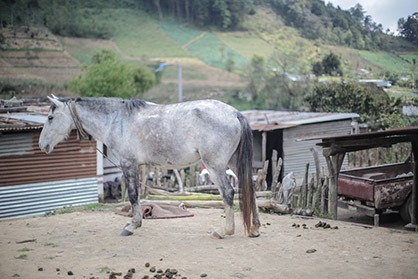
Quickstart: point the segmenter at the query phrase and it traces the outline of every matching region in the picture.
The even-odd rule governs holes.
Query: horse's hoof
[[[124,229],[121,233],[120,236],[128,236],[133,235],[133,233],[129,231]]]
[[[215,229],[212,233],[212,235],[211,233],[212,237],[219,239],[223,239],[224,237],[219,231]]]
[[[258,232],[253,232],[255,233],[250,233],[248,236],[251,238],[255,238],[260,236],[260,233]]]
[[[260,226],[258,225],[253,225],[250,229],[249,235],[248,236],[252,238],[255,238],[260,236],[259,229]]]

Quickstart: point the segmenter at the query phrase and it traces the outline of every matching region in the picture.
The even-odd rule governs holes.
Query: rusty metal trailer
[[[401,163],[391,164],[369,167],[346,170],[341,171],[338,177],[338,194],[340,198],[338,202],[339,207],[347,208],[353,205],[358,211],[375,218],[375,225],[379,225],[379,215],[388,209],[399,210],[402,218],[406,222],[411,222],[411,216],[410,212],[411,204],[411,197],[413,182],[413,163]]]

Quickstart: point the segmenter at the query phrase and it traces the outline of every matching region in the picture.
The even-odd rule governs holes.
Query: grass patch
[[[46,256],[45,259],[50,260],[52,260],[56,258],[53,256]]]
[[[411,65],[407,59],[403,59],[402,57],[392,53],[381,52],[359,51],[359,56],[363,58],[380,67],[385,70],[398,73],[407,74],[411,72]]]
[[[26,254],[22,254],[17,257],[14,258],[18,259],[27,259],[28,256]]]
[[[114,208],[114,207],[110,205],[106,205],[101,203],[97,203],[95,204],[91,204],[84,206],[83,210],[86,211],[104,211],[113,210]]]
[[[74,207],[69,207],[58,210],[57,209],[57,214],[64,214],[76,212],[89,211],[107,211],[112,210],[115,208],[114,207],[110,205],[106,205],[101,203],[98,203],[94,204],[90,204],[82,206]]]
[[[59,246],[58,245],[54,243],[48,242],[43,244],[45,245],[43,246],[55,248]]]
[[[243,32],[239,33],[235,32],[217,32],[216,34],[220,40],[232,49],[243,56],[250,61],[254,55],[258,55],[267,58],[273,54],[275,50],[274,46],[271,45],[259,38],[250,36],[249,34]]]
[[[102,267],[100,267],[99,270],[100,273],[104,273],[112,270],[112,269],[106,266]]]
[[[28,252],[33,250],[34,249],[26,248],[27,247],[20,249],[19,248],[18,252]]]
[[[112,39],[117,45],[121,51],[123,55],[135,57],[141,57],[145,56],[150,58],[167,57],[190,57],[191,55],[187,51],[183,50],[179,44],[165,33],[158,21],[143,11],[139,10],[125,9],[122,8],[118,9],[103,9],[101,14],[97,16],[98,22],[102,21],[107,23],[111,22],[113,30]]]
[[[218,68],[225,69],[227,60],[231,58],[235,63],[234,68],[245,68],[249,64],[249,60],[237,52],[232,49],[221,41],[217,36],[212,33],[206,33],[203,37],[189,45],[187,48],[188,50],[201,60],[210,65]]]

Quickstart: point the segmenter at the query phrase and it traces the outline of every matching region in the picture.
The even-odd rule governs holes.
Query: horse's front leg
[[[125,183],[128,189],[128,193],[130,202],[132,208],[133,216],[132,220],[127,223],[122,231],[121,236],[128,236],[133,234],[135,229],[142,225],[142,212],[141,207],[139,201],[139,187],[140,183],[139,176],[139,168],[136,162],[127,161],[121,162],[121,165],[125,179]]]

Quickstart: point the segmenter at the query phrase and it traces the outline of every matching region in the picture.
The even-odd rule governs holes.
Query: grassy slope
[[[186,98],[194,99],[207,97],[213,93],[211,97],[221,98],[225,95],[218,92],[233,92],[242,91],[246,84],[237,74],[229,73],[224,70],[226,61],[229,56],[235,61],[235,68],[242,68],[236,72],[242,72],[253,56],[257,55],[265,57],[270,66],[275,67],[271,55],[284,54],[298,63],[297,67],[289,67],[289,72],[309,72],[312,62],[319,60],[331,51],[336,53],[342,58],[345,75],[353,76],[361,67],[372,71],[376,77],[383,71],[388,70],[403,74],[409,74],[411,66],[406,60],[418,59],[417,54],[405,53],[398,55],[381,52],[358,51],[344,47],[324,45],[321,41],[310,41],[301,37],[296,29],[285,26],[281,20],[273,13],[266,9],[260,8],[255,15],[250,16],[244,21],[243,29],[247,31],[233,32],[212,32],[208,30],[201,30],[189,25],[166,21],[161,22],[141,10],[121,9],[102,9],[100,13],[96,13],[97,20],[112,24],[112,40],[97,40],[66,38],[62,38],[62,43],[71,56],[83,63],[89,63],[93,49],[108,48],[115,50],[120,58],[129,62],[150,64],[154,61],[164,61],[171,65],[164,70],[162,83],[145,95],[163,102],[172,102],[176,100],[177,84],[177,65],[180,61],[183,66],[183,87]]]

